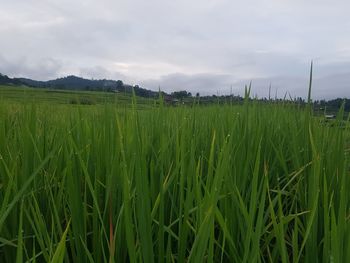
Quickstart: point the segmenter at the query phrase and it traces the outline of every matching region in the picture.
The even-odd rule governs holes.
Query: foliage
[[[7,75],[4,75],[0,73],[0,85],[11,84],[15,85],[19,85],[22,83],[18,80],[9,78]]]
[[[148,97],[157,97],[158,92],[153,91],[142,88],[137,85],[133,87],[130,85],[125,84],[120,80],[115,81],[115,80],[100,79],[100,80],[91,79],[87,79],[79,77],[72,75],[65,77],[47,81],[38,81],[30,79],[22,78],[9,78],[8,76],[0,74],[0,85],[23,85],[35,88],[45,88],[63,90],[93,91],[116,92],[126,92],[130,94],[134,91],[137,96]]]
[[[180,91],[176,91],[171,93],[171,96],[177,99],[182,99],[187,98],[192,96],[191,92],[188,92],[184,90]]]
[[[0,106],[0,262],[48,262],[52,260],[68,262],[276,262],[343,262],[350,257],[350,226],[349,217],[350,197],[347,190],[350,186],[348,151],[349,145],[348,122],[342,128],[325,126],[308,110],[293,104],[260,103],[246,99],[243,105],[213,105],[205,107],[195,104],[191,107],[165,107],[162,102],[151,108],[139,109],[134,97],[129,109],[110,104],[86,106],[48,103],[27,103],[15,104],[3,100]],[[343,118],[341,109],[337,121]]]

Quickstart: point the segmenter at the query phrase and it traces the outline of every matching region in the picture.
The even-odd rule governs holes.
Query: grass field
[[[348,122],[340,127],[326,125],[313,116],[310,107],[300,108],[291,104],[261,104],[248,100],[242,106],[225,105],[166,107],[160,103],[112,94],[75,93],[1,87],[0,95],[0,262],[346,262],[350,257],[350,209],[349,146]],[[91,105],[71,104],[69,99],[87,95],[95,103]],[[338,118],[344,123],[341,109]]]
[[[5,86],[0,86],[0,101],[14,103],[26,103],[31,102],[37,104],[47,103],[48,104],[80,104],[87,105],[116,104],[119,106],[123,105],[126,106],[130,106],[131,98],[130,94],[106,92],[86,91],[82,91],[62,90],[54,89],[32,88],[27,87]],[[138,106],[152,105],[154,101],[153,99],[142,98],[138,98]]]

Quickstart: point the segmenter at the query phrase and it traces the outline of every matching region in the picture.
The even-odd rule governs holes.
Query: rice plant
[[[325,125],[313,116],[309,107],[303,108],[291,103],[277,104],[264,104],[246,100],[243,106],[225,105],[166,107],[161,103],[146,109],[139,109],[135,100],[132,108],[119,107],[113,104],[99,105],[67,105],[23,103],[15,104],[5,101],[0,107],[0,262],[345,262],[350,258],[349,167],[349,135],[348,124],[343,127]],[[340,110],[337,122],[343,121],[344,111]]]

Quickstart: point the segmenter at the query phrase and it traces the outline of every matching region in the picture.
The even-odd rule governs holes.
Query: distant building
[[[329,120],[334,119],[337,117],[333,114],[326,114],[325,117],[325,119]]]
[[[174,105],[178,104],[179,100],[172,97],[173,96],[165,95],[164,97],[164,101],[165,103],[170,105]]]

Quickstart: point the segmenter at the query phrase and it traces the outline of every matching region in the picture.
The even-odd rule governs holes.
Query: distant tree
[[[124,85],[123,81],[119,80],[117,80],[116,83],[116,90],[121,91],[123,90],[124,86]]]
[[[176,91],[171,93],[171,96],[177,99],[182,99],[187,98],[192,96],[192,94],[191,93],[184,90],[180,91]]]

